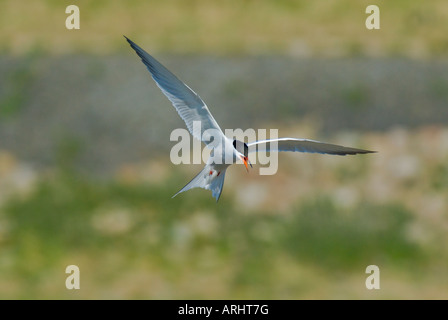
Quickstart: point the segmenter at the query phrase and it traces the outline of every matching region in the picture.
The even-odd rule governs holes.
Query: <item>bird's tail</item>
[[[178,192],[173,196],[173,198],[180,193],[187,191],[193,188],[203,188],[207,190],[212,190],[212,196],[218,201],[222,191],[225,177],[226,169],[224,169],[217,174],[212,171],[209,165],[206,165],[201,172],[197,175],[186,185]],[[212,174],[209,173],[212,172]]]

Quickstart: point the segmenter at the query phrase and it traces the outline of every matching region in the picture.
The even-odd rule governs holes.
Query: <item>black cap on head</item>
[[[235,149],[246,157],[248,157],[248,148],[247,144],[243,142],[238,140],[234,140],[233,143],[233,145]]]

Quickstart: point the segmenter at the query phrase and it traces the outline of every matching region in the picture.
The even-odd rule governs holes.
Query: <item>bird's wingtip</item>
[[[130,45],[131,43],[132,45],[133,41],[129,39],[126,35],[123,35],[123,36],[127,41]]]

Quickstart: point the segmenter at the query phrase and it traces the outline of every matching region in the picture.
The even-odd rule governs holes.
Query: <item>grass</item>
[[[422,261],[420,248],[406,237],[406,228],[412,220],[412,213],[402,206],[393,204],[381,205],[375,205],[364,203],[347,212],[339,209],[328,199],[318,199],[301,205],[299,212],[287,226],[283,233],[291,254],[297,255],[299,259],[306,259],[332,270],[342,269],[347,270],[361,268],[368,261],[380,265],[389,261],[395,264],[414,262],[414,264]]]
[[[342,97],[344,101],[344,104],[349,108],[354,111],[364,108],[367,104],[369,99],[370,99],[368,90],[364,86],[356,85],[356,86],[345,89],[341,94]]]
[[[0,298],[73,298],[73,294],[63,287],[65,265],[76,264],[81,268],[82,288],[74,297],[85,298],[254,298],[303,297],[310,293],[299,284],[306,285],[310,270],[312,279],[327,278],[336,272],[344,277],[349,278],[370,264],[399,268],[410,262],[416,267],[425,265],[427,257],[423,255],[419,244],[407,237],[406,231],[414,216],[402,205],[365,203],[348,211],[338,209],[330,198],[316,198],[300,203],[281,216],[267,209],[250,216],[240,209],[230,197],[224,197],[217,206],[207,192],[193,192],[174,201],[170,199],[173,190],[179,186],[179,179],[171,175],[166,184],[135,183],[131,185],[117,181],[98,181],[63,170],[39,181],[30,194],[11,198],[3,207],[4,215],[9,222],[9,231],[1,246],[4,254],[0,260]],[[7,279],[17,279],[15,291],[9,290]],[[286,281],[283,272],[289,272],[296,282]],[[59,284],[52,284],[58,278]]]
[[[15,194],[3,202],[0,212],[0,298],[66,298],[142,298],[155,299],[178,298],[246,299],[349,298],[446,298],[446,264],[448,252],[441,244],[446,242],[446,216],[440,213],[447,207],[445,198],[448,182],[446,155],[434,160],[427,148],[435,151],[441,144],[423,133],[407,136],[406,150],[396,151],[401,145],[393,134],[372,135],[366,145],[379,145],[381,150],[376,158],[343,164],[338,160],[326,162],[325,158],[299,157],[292,159],[294,171],[282,157],[285,166],[273,180],[243,182],[240,188],[250,187],[250,183],[268,187],[266,205],[248,209],[235,193],[225,192],[217,206],[208,192],[195,190],[171,200],[172,194],[189,179],[179,170],[172,171],[163,182],[125,181],[113,178],[101,180],[79,174],[74,169],[84,148],[82,141],[70,137],[62,137],[56,156],[57,169],[40,177],[28,192]],[[33,54],[69,54],[80,53],[104,55],[130,51],[121,35],[125,34],[139,43],[146,43],[154,53],[229,55],[280,55],[330,57],[351,56],[398,56],[424,58],[445,58],[448,53],[446,37],[448,6],[446,1],[436,0],[428,3],[399,0],[381,3],[381,31],[367,31],[364,26],[366,1],[351,0],[318,2],[285,0],[275,1],[209,1],[205,0],[131,1],[77,1],[81,14],[81,30],[69,32],[65,27],[65,3],[54,0],[27,3],[5,0],[0,5],[1,53],[11,55],[25,55],[23,66],[7,76],[7,93],[0,103],[0,121],[11,119],[25,107],[34,79]],[[342,89],[339,96],[352,111],[360,110],[372,97],[364,86],[355,85]],[[382,274],[382,290],[374,295],[364,288],[365,266],[379,264]],[[400,174],[400,167],[392,166],[398,151],[425,164],[425,175],[418,170]],[[79,265],[81,272],[81,291],[70,291],[65,288],[65,267],[71,264]],[[353,204],[342,206],[331,193],[343,186],[358,195]],[[437,79],[431,84],[434,96],[446,100],[446,83]],[[229,96],[240,96],[238,80],[224,88]],[[104,70],[93,65],[88,70],[91,78],[100,77]],[[280,111],[287,112],[295,107],[286,101],[279,104]],[[279,206],[288,200],[292,205]]]
[[[177,168],[172,168],[159,175],[148,168],[164,171],[159,165],[147,167],[127,164],[127,172],[118,171],[115,177],[93,178],[77,171],[76,163],[82,153],[82,145],[69,137],[62,139],[56,155],[58,167],[38,176],[31,188],[13,193],[3,200],[0,212],[0,298],[51,298],[74,299],[80,298],[169,299],[245,299],[382,298],[419,299],[447,297],[445,271],[448,252],[443,245],[446,239],[446,129],[430,127],[410,133],[397,130],[382,134],[374,133],[361,137],[348,134],[335,135],[334,141],[343,144],[376,146],[380,152],[370,157],[330,157],[307,155],[281,155],[281,168],[276,176],[261,176],[236,169],[229,173],[223,195],[217,205],[208,191],[196,189],[172,199],[172,195],[192,176]],[[368,265],[378,265],[381,271],[381,290],[375,292],[365,289],[365,270]],[[81,291],[70,291],[65,288],[65,268],[72,264],[79,266],[81,274]],[[8,181],[8,172],[15,172],[14,160],[7,160],[8,165],[0,173]],[[422,169],[412,166],[415,161],[426,164]],[[431,154],[423,151],[429,148],[435,151]],[[253,199],[263,193],[263,199]]]
[[[35,79],[35,59],[39,54],[36,52],[29,52],[25,58],[21,61],[19,66],[13,71],[6,75],[6,84],[4,89],[7,93],[3,97],[0,102],[0,121],[9,119],[20,112],[26,105],[30,96],[31,87]]]
[[[366,7],[372,3],[368,1],[333,0],[323,3],[300,0],[258,1],[222,1],[190,0],[149,1],[135,0],[130,2],[118,1],[76,1],[80,9],[81,29],[68,31],[65,27],[65,8],[67,4],[58,1],[48,0],[27,4],[9,0],[3,0],[0,12],[0,32],[3,52],[23,54],[37,47],[48,53],[55,54],[79,52],[101,54],[128,50],[122,39],[124,33],[137,41],[149,44],[154,52],[226,54],[271,54],[312,55],[325,57],[366,55],[371,56],[399,55],[409,57],[446,57],[448,48],[444,31],[447,27],[447,1],[439,0],[423,3],[404,0],[378,3],[381,14],[381,30],[372,31],[365,29]]]

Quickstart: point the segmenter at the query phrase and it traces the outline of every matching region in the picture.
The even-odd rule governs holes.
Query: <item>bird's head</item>
[[[238,140],[234,140],[233,142],[233,146],[237,152],[237,154],[243,162],[248,172],[248,163],[252,169],[252,165],[248,157],[249,149],[247,144],[243,142]]]

